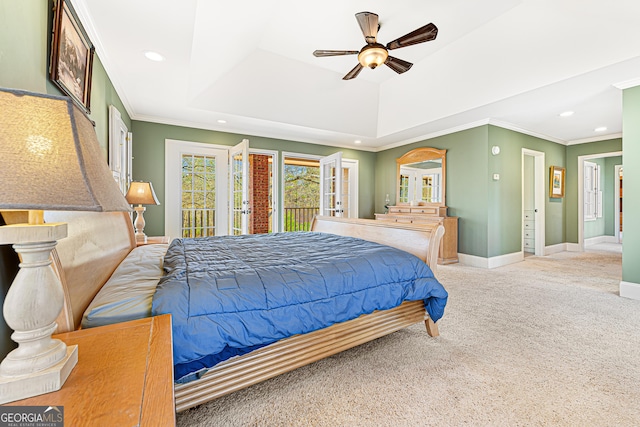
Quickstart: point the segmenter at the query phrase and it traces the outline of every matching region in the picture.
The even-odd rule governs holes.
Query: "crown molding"
[[[622,90],[637,86],[640,86],[640,78],[637,78],[629,80],[613,84],[613,86],[617,88]]]
[[[622,133],[616,133],[614,134],[610,134],[593,137],[576,140],[569,141],[566,145],[575,145],[587,143],[596,142],[614,139],[621,138],[622,138]]]

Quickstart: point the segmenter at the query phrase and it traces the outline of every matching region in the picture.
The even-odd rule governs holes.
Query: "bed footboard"
[[[200,379],[184,384],[175,384],[176,411],[181,412],[198,405],[314,362],[420,322],[426,318],[423,301],[411,301],[389,310],[374,312],[343,323],[335,324],[327,328],[302,335],[293,336],[242,356],[235,357],[220,363],[211,369]]]

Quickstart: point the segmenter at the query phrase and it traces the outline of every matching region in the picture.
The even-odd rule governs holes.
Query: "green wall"
[[[53,19],[53,0],[1,0],[0,5],[0,87],[26,90],[57,95],[64,94],[48,79],[49,50]],[[94,56],[90,107],[92,112],[89,116],[95,123],[96,133],[106,159],[107,158],[108,140],[108,105],[115,105],[121,112],[123,121],[131,128],[131,120],[105,71],[97,54]]]
[[[521,251],[522,246],[521,240],[522,226],[522,149],[528,149],[545,153],[545,172],[552,166],[565,166],[565,146],[538,138],[495,126],[490,126],[489,141],[490,147],[496,145],[500,147],[500,154],[489,158],[490,201],[489,206],[489,230],[492,237],[489,243],[489,257],[502,255]],[[545,245],[549,246],[565,242],[564,219],[565,203],[563,199],[545,197]],[[497,181],[493,181],[491,176],[495,173],[499,173],[501,178]],[[545,189],[549,188],[549,177],[545,174]]]
[[[34,92],[61,95],[57,87],[51,83],[48,77],[49,50],[53,16],[53,0],[0,0],[0,87],[26,90]],[[91,102],[91,119],[95,122],[97,135],[106,159],[108,143],[108,104],[116,105],[122,114],[123,121],[130,127],[131,120],[106,73],[97,55],[95,55],[93,68]],[[4,318],[0,316],[0,359],[16,345],[10,339],[10,331],[4,322]],[[0,292],[0,306],[4,300],[4,292]]]
[[[278,161],[282,162],[282,152],[289,152],[314,155],[325,156],[341,151],[344,158],[358,160],[359,180],[358,194],[359,198],[359,216],[365,218],[372,218],[374,211],[374,181],[375,153],[306,143],[247,135],[243,135],[139,121],[133,121],[133,176],[135,180],[147,180],[153,183],[154,189],[161,203],[165,201],[165,139],[170,139],[230,146],[236,145],[243,139],[248,139],[250,148],[265,149],[278,151]],[[146,235],[164,235],[164,205],[158,206],[147,206],[145,231]],[[282,170],[279,170],[280,176],[276,178],[281,182]],[[282,188],[280,188],[280,200],[282,200]]]
[[[640,235],[640,192],[640,86],[623,90],[623,137],[622,146],[624,151],[623,166],[623,196],[624,200],[623,209],[623,250],[622,277],[623,281],[640,285]]]

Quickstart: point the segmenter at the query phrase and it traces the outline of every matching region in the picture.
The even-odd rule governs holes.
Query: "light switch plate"
[[[497,181],[498,180],[500,179],[500,175],[498,173],[494,173],[493,176],[493,180]]]

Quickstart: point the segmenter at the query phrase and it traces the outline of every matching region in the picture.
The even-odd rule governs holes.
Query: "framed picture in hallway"
[[[557,166],[550,166],[550,198],[563,198],[565,193],[565,168]]]
[[[90,96],[94,47],[90,41],[68,0],[57,0],[54,16],[50,68],[50,78],[57,87],[76,102],[85,111],[90,112]]]

